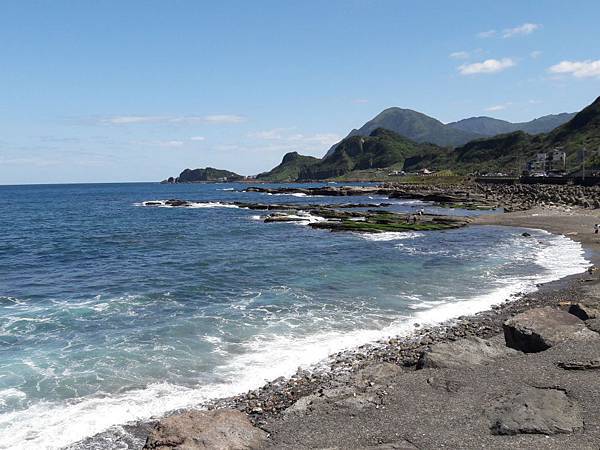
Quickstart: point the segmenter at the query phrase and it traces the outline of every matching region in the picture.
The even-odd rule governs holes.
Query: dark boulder
[[[506,346],[528,353],[543,351],[563,341],[570,340],[581,340],[598,339],[599,335],[586,328],[585,323],[575,316],[567,312],[549,307],[530,309],[509,319],[503,325]]]

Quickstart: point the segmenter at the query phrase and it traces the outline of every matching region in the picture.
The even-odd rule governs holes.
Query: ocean
[[[319,363],[332,353],[391,336],[411,333],[415,323],[432,324],[489,308],[517,293],[534,290],[537,284],[584,271],[589,264],[582,246],[565,237],[529,229],[532,238],[522,238],[523,228],[474,226],[456,230],[365,235],[315,230],[301,223],[263,223],[259,211],[242,209],[223,203],[228,201],[292,203],[391,202],[393,211],[413,211],[417,208],[449,214],[484,214],[471,211],[443,210],[423,202],[357,197],[315,197],[238,192],[245,184],[162,185],[154,183],[107,184],[0,186],[0,448],[21,449],[62,448],[107,429],[122,434],[121,425],[253,389],[267,381]],[[194,208],[149,207],[144,202],[174,198],[195,201]]]

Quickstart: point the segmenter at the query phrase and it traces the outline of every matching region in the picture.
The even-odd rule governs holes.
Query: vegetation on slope
[[[296,153],[287,155],[279,166],[258,178],[275,181],[293,181],[331,179],[380,179],[389,178],[389,171],[401,171],[412,172],[426,168],[437,171],[449,170],[458,175],[468,174],[474,172],[499,172],[516,174],[522,169],[526,161],[534,157],[536,153],[560,149],[566,152],[568,167],[577,167],[580,149],[586,146],[589,164],[600,163],[600,157],[596,155],[600,149],[600,97],[595,102],[578,113],[568,122],[546,134],[531,135],[521,131],[473,140],[455,149],[428,144],[418,143],[389,130],[378,128],[368,136],[351,136],[340,142],[329,156],[322,159],[301,156]]]
[[[208,167],[203,169],[186,169],[173,181],[179,183],[205,182],[210,181],[234,181],[243,179],[245,177],[230,171]]]
[[[265,181],[282,182],[297,181],[300,177],[301,171],[305,168],[319,163],[321,160],[318,158],[300,155],[296,152],[290,152],[285,155],[281,163],[269,172],[262,173],[257,176],[257,179]]]

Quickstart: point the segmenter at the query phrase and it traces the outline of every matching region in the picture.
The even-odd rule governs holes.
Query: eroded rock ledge
[[[338,205],[298,204],[271,204],[240,202],[220,202],[221,206],[234,206],[247,209],[270,211],[263,219],[264,223],[285,222],[306,222],[310,226],[317,229],[326,229],[332,231],[348,231],[366,233],[397,232],[410,231],[428,231],[458,228],[465,226],[472,221],[468,217],[437,215],[433,214],[418,214],[396,213],[384,210],[366,209],[367,208],[382,208],[391,204],[387,203],[350,203]],[[150,201],[144,202],[144,206],[193,207],[195,202],[176,199],[162,201]]]

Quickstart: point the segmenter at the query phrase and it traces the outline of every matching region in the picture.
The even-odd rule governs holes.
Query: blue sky
[[[15,0],[0,2],[0,184],[159,180],[179,173],[183,168],[213,166],[251,175],[272,168],[288,150],[319,156],[333,143],[387,107],[398,106],[418,110],[446,122],[477,115],[487,115],[513,121],[529,120],[545,114],[579,110],[600,95],[600,1],[428,1],[418,2],[377,0],[279,1],[61,1]]]

